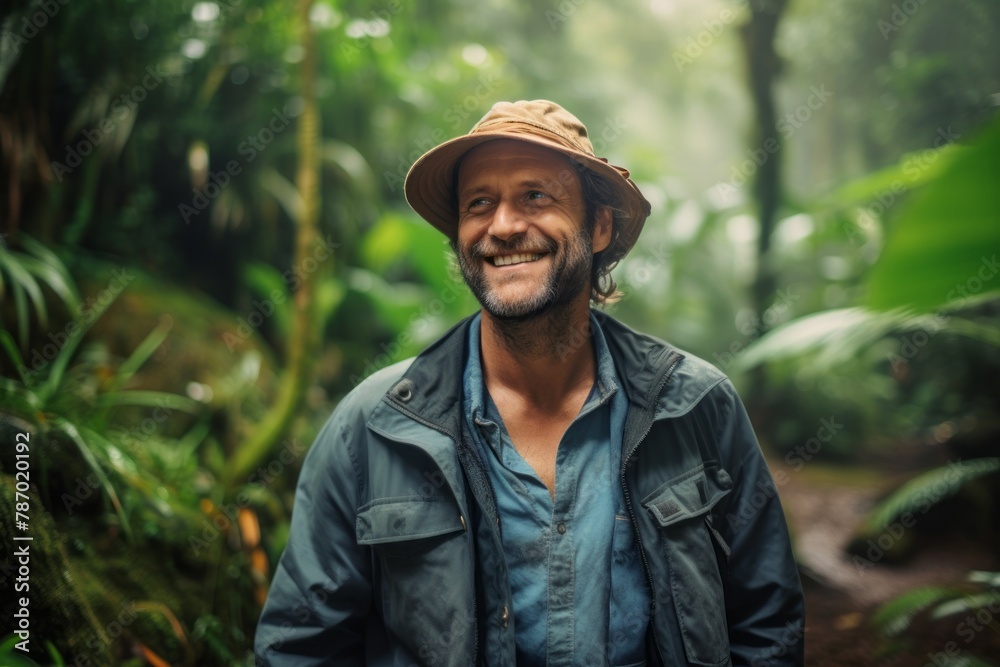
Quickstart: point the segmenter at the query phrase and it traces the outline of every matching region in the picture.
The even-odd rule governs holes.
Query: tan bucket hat
[[[463,155],[478,145],[495,139],[514,139],[546,147],[566,155],[579,165],[601,177],[611,185],[618,198],[617,207],[627,216],[611,247],[616,262],[633,247],[650,212],[651,206],[631,179],[627,169],[609,164],[606,159],[596,157],[586,129],[582,122],[559,105],[547,100],[498,102],[467,134],[446,142],[428,151],[413,164],[406,177],[404,188],[407,201],[418,214],[451,239],[456,239],[458,217],[454,194],[457,166]]]

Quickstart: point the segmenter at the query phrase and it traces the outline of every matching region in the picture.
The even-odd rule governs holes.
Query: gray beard
[[[514,243],[492,246],[489,253],[484,253],[480,243],[475,245],[468,254],[455,248],[463,277],[480,304],[495,322],[501,345],[512,354],[527,357],[555,356],[562,358],[580,344],[580,332],[573,331],[568,326],[573,305],[583,290],[589,291],[593,256],[589,234],[583,230],[564,248],[558,264],[552,267],[537,293],[517,303],[505,303],[496,298],[487,284],[481,263],[484,254],[490,254],[500,249],[514,253],[530,245],[522,238]],[[553,244],[549,248],[550,253],[561,249]],[[590,337],[583,336],[584,343]]]

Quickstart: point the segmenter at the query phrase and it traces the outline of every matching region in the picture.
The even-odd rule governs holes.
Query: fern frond
[[[953,495],[966,484],[975,479],[1000,470],[1000,457],[994,457],[951,462],[947,465],[925,472],[911,479],[881,502],[871,511],[865,522],[865,528],[868,533],[875,533],[905,513],[924,513],[942,500]]]
[[[880,632],[887,637],[894,637],[906,630],[920,613],[941,600],[948,599],[962,593],[960,589],[936,586],[934,587],[924,587],[909,591],[893,599],[881,606],[871,619]]]

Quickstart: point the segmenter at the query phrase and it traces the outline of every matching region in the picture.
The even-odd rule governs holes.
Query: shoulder
[[[639,332],[605,314],[600,314],[599,321],[616,361],[616,369],[624,383],[631,386],[633,395],[641,396],[661,381],[666,372],[666,383],[659,395],[657,405],[657,417],[678,416],[686,414],[700,404],[709,396],[730,397],[735,396],[735,391],[726,374],[707,361],[687,351],[649,334]]]
[[[737,398],[736,391],[727,375],[709,362],[689,352],[681,351],[683,356],[668,381],[667,387],[661,395],[659,411],[670,416],[680,416],[703,404],[707,400],[730,403]]]
[[[359,419],[364,422],[375,409],[389,390],[401,379],[412,364],[416,357],[411,357],[386,367],[377,371],[360,382],[340,401],[329,420]]]

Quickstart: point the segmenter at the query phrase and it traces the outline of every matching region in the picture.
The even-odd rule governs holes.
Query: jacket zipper
[[[413,412],[394,402],[393,407],[413,420],[446,436],[458,447],[465,446],[451,432],[419,416]],[[478,615],[478,602],[476,594],[475,565],[473,569],[472,595],[473,607],[473,620],[476,625],[473,656],[475,661],[479,659],[479,643],[480,635]],[[489,487],[489,491],[493,497],[495,506],[495,491],[487,473],[486,478]],[[470,516],[469,538],[475,543],[475,537]],[[494,525],[493,529],[498,540],[497,527]]]
[[[650,626],[653,633],[653,646],[661,665],[666,665],[656,640],[656,627],[654,621],[656,606],[656,593],[640,531],[626,480],[626,471],[629,460],[649,433],[655,420],[651,418],[642,435],[637,439],[635,444],[627,453],[626,458],[622,461],[620,475],[624,496],[636,538],[643,567],[653,599],[650,603]],[[656,388],[654,396],[658,400],[663,388],[683,357],[678,357],[670,366]]]

